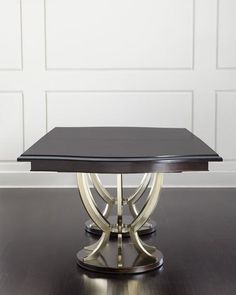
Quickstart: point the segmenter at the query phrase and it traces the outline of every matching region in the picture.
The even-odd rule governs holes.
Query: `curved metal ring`
[[[104,201],[108,203],[110,202],[114,202],[114,199],[108,191],[102,184],[100,179],[98,175],[93,173],[90,173],[90,178],[94,186],[94,187],[98,193],[103,199]]]
[[[160,173],[155,173],[153,179],[153,184],[145,204],[141,210],[139,214],[133,221],[130,225],[130,236],[135,246],[137,251],[141,253],[144,253],[149,256],[153,256],[152,255],[149,251],[153,251],[153,247],[151,247],[141,242],[139,238],[138,233],[137,231],[144,225],[149,218],[151,214],[156,206],[159,199],[159,195],[163,181],[163,175]]]
[[[103,186],[99,177],[97,174],[90,173],[90,176],[89,174],[92,183],[97,192],[102,198],[106,204],[105,208],[102,214],[103,214],[104,217],[107,218],[109,217],[112,211],[113,204],[115,203],[115,198],[113,198],[106,188]]]
[[[79,188],[80,193],[82,201],[86,210],[91,218],[94,222],[103,232],[101,237],[99,241],[87,248],[87,250],[91,250],[93,251],[84,258],[84,261],[95,259],[99,256],[100,252],[104,247],[109,239],[111,230],[110,224],[99,210],[97,207],[92,194],[89,187],[88,183],[88,179],[86,173],[77,173],[78,188]]]
[[[139,186],[135,193],[128,198],[127,203],[127,204],[132,215],[134,217],[138,216],[139,213],[136,207],[135,203],[142,197],[148,186],[151,180],[151,173],[145,173],[143,177]]]
[[[130,196],[128,198],[127,202],[131,202],[136,203],[143,194],[145,191],[150,182],[151,178],[151,173],[145,173],[141,181],[139,186],[135,192]]]

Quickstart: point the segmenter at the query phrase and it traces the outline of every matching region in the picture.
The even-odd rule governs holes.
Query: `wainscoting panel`
[[[23,100],[22,93],[14,93],[0,92],[0,142],[0,161],[11,161],[15,160],[19,153],[22,153],[24,145],[23,138],[23,128],[24,124],[23,119]]]
[[[50,69],[91,69],[95,68],[126,69],[132,68],[136,69],[145,68],[183,68],[191,69],[193,66],[193,40],[194,36],[193,25],[193,0],[163,0],[159,1],[153,0],[122,0],[118,1],[102,0],[79,1],[77,0],[46,0],[46,31],[47,67]]]
[[[17,0],[8,0],[6,1],[0,1],[0,70],[22,70],[22,33],[21,10],[21,1]]]
[[[192,130],[192,92],[138,92],[109,92],[89,93],[91,92],[55,93],[47,93],[47,119],[48,131],[56,126],[134,126],[169,127],[173,126],[180,127],[185,127]]]
[[[217,150],[222,156],[225,160],[230,161],[236,161],[236,118],[235,114],[236,110],[236,91],[224,91],[220,92],[217,92],[216,97],[216,124],[217,128],[216,137],[216,146]]]
[[[236,18],[235,14],[236,8],[236,0],[218,0],[218,55],[217,57],[218,67],[222,69],[236,69]]]

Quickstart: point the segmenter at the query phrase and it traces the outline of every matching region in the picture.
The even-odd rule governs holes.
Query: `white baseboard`
[[[76,177],[75,173],[64,173],[42,172],[16,171],[12,172],[6,171],[0,171],[0,187],[39,187],[43,188],[54,187],[76,187]],[[227,172],[220,171],[216,172],[194,172],[178,173],[174,174],[170,173],[164,175],[164,187],[236,187],[236,172]],[[140,177],[141,176],[133,175],[126,177],[125,186],[130,187],[136,186],[139,181]],[[114,176],[106,175],[101,177],[105,185],[110,186],[114,186],[115,182]]]

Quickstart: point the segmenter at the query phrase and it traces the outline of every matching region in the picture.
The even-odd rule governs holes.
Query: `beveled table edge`
[[[84,157],[74,156],[65,156],[55,155],[57,156],[51,155],[46,156],[44,155],[28,155],[22,154],[19,158],[18,156],[17,161],[21,161],[42,160],[57,160],[80,161],[85,161],[98,162],[96,161],[105,162],[135,162],[146,161],[163,162],[163,161],[167,162],[190,161],[200,161],[204,160],[211,161],[223,161],[223,158],[218,155],[217,153],[210,155],[196,155],[182,156],[174,155],[170,156],[146,157],[88,157],[82,156]]]

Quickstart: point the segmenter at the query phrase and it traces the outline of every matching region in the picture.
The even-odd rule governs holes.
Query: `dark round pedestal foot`
[[[97,272],[105,273],[120,274],[130,274],[141,273],[145,272],[159,268],[163,265],[163,257],[162,253],[158,250],[152,253],[152,257],[144,254],[137,254],[137,252],[134,248],[132,244],[125,243],[122,251],[123,255],[122,267],[119,263],[119,268],[117,261],[117,242],[109,242],[104,249],[100,255],[95,259],[87,261],[84,261],[84,258],[88,255],[88,251],[82,250],[77,253],[77,261],[78,265],[85,269]]]
[[[139,236],[150,234],[156,231],[156,222],[152,220],[150,220],[142,226],[138,231]],[[102,233],[102,231],[94,224],[92,220],[88,220],[85,224],[85,230],[90,233],[95,235],[99,235],[99,237]],[[123,237],[129,237],[129,234],[127,226],[125,226],[131,223],[133,219],[133,217],[129,216],[123,216],[123,223],[124,225],[123,230],[122,228]],[[110,216],[108,219],[111,224],[116,224],[117,220],[117,217],[115,216]],[[114,227],[111,232],[111,236],[116,236],[117,234],[117,229],[118,228]]]

